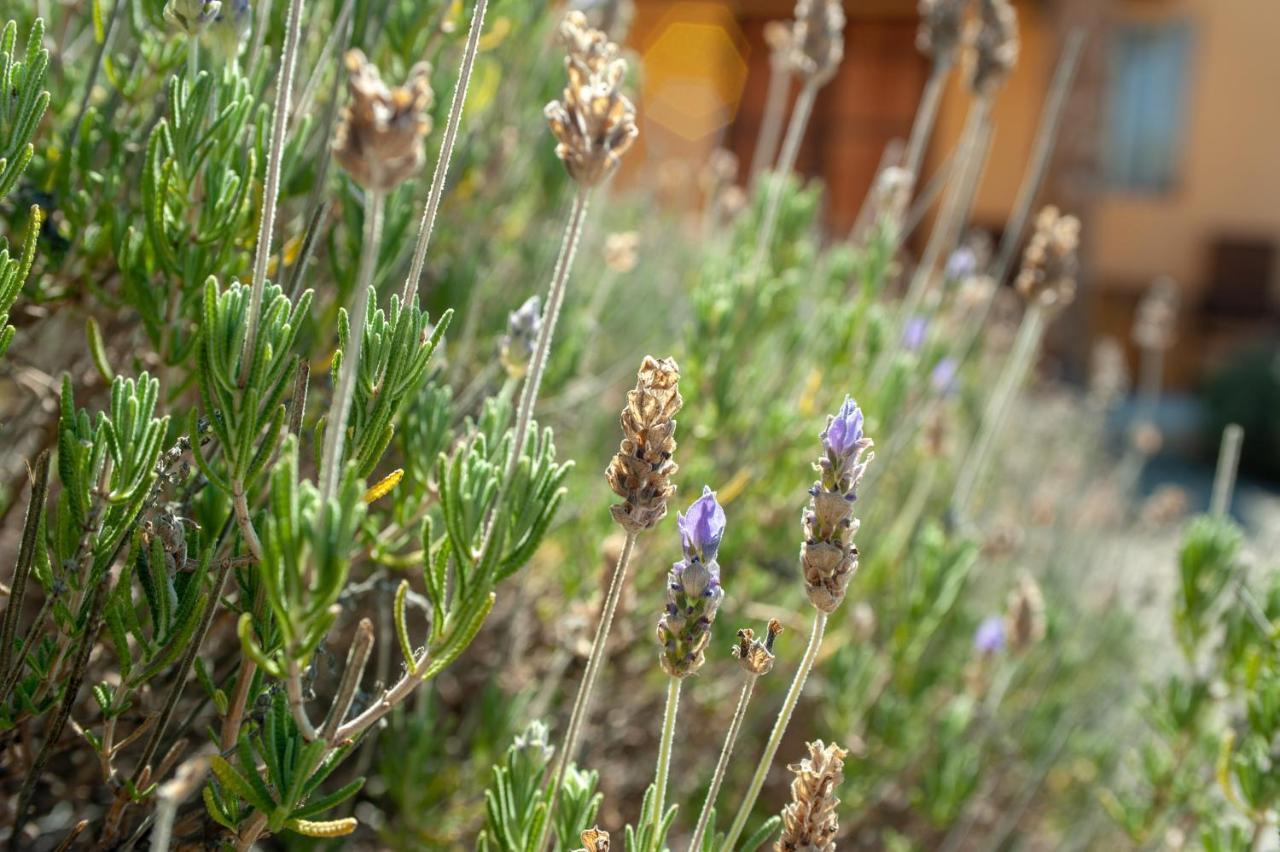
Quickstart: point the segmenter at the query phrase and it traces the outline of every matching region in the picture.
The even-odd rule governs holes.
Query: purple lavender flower
[[[974,647],[977,652],[983,655],[993,655],[1003,650],[1006,643],[1004,620],[999,616],[990,616],[981,622],[974,635]]]
[[[937,362],[932,371],[930,380],[933,390],[940,394],[948,394],[954,391],[958,370],[958,363],[954,358],[946,357]]]
[[[946,264],[945,274],[948,281],[958,281],[973,276],[977,271],[977,257],[972,248],[964,246],[955,250],[950,256]]]
[[[839,460],[847,459],[853,455],[864,440],[862,411],[851,397],[847,396],[838,412],[828,420],[827,428],[820,435],[827,453]]]
[[[677,513],[677,525],[680,532],[685,556],[687,560],[709,562],[715,560],[726,525],[725,513],[716,498],[716,493],[704,485],[702,495],[690,505],[687,514]]]
[[[704,662],[704,650],[710,640],[711,628],[724,594],[721,586],[719,565],[715,560],[726,525],[725,514],[709,487],[704,487],[703,494],[689,508],[687,514],[678,514],[678,523],[685,559],[674,564],[669,572],[665,611],[658,624],[657,633],[661,648],[660,659],[663,669],[672,677],[684,678],[697,671]]]
[[[926,317],[916,315],[910,318],[903,329],[902,344],[905,349],[912,352],[919,351],[927,338],[928,328],[928,321]]]
[[[535,349],[536,343],[542,324],[541,302],[539,297],[535,295],[526,300],[517,310],[509,314],[507,331],[500,341],[500,359],[504,367],[512,378],[522,378],[527,371]]]

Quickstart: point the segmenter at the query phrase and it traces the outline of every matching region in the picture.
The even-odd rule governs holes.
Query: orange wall
[[[1224,230],[1280,240],[1280,50],[1275,39],[1280,30],[1280,3],[1273,0],[1171,0],[1158,4],[1129,1],[1119,10],[1118,15],[1180,17],[1193,23],[1193,42],[1180,184],[1168,195],[1144,197],[1102,192],[1094,209],[1094,261],[1099,274],[1118,281],[1139,284],[1162,272],[1178,278],[1186,292],[1203,288],[1208,240]]]

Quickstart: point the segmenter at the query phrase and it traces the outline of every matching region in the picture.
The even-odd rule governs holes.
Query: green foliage
[[[284,676],[291,661],[304,668],[318,645],[322,642],[337,616],[334,606],[347,583],[351,564],[351,557],[364,507],[359,479],[348,473],[333,500],[324,501],[313,483],[299,478],[296,439],[288,438],[270,478],[270,507],[262,534],[263,559],[259,576],[281,637],[281,648],[264,650],[253,636],[251,614],[241,616],[240,635],[245,648],[264,669],[279,678]]]
[[[37,19],[28,32],[25,49],[20,52],[17,45],[18,23],[9,19],[0,30],[0,91],[5,94],[0,100],[0,200],[13,189],[34,155],[33,137],[50,102],[50,93],[44,89],[50,54],[42,47],[44,21]]]
[[[267,828],[275,833],[283,829],[310,836],[322,837],[348,833],[354,828],[354,820],[320,820],[323,814],[355,795],[364,784],[365,778],[356,778],[327,794],[320,793],[320,788],[346,756],[349,747],[329,751],[322,741],[304,741],[293,721],[282,693],[276,693],[259,731],[244,731],[238,740],[234,761],[217,754],[211,758],[214,781],[204,788],[204,801],[209,814],[222,826],[235,830],[251,809],[267,816]]]
[[[361,477],[368,477],[385,452],[394,434],[397,417],[410,394],[421,386],[428,364],[450,323],[452,312],[448,310],[433,327],[426,313],[420,310],[415,302],[406,308],[394,294],[386,314],[371,301],[365,324],[359,376],[350,416],[345,454]],[[348,318],[343,310],[339,320],[339,351],[332,361],[331,371],[335,385],[349,337]]]
[[[485,827],[478,838],[476,848],[482,852],[536,852],[546,816],[546,776],[551,764],[553,750],[548,741],[546,725],[535,721],[516,739],[507,751],[503,763],[492,767],[492,779],[485,793]],[[578,835],[592,825],[603,796],[596,791],[598,777],[596,772],[584,772],[572,766],[566,776],[553,826],[556,848],[564,852],[579,847]]]
[[[311,291],[304,292],[294,305],[276,286],[268,286],[264,294],[257,335],[246,364],[243,359],[251,300],[250,287],[235,283],[222,292],[213,278],[204,284],[203,321],[197,358],[199,387],[208,427],[219,443],[223,462],[215,468],[198,441],[194,445],[196,461],[209,481],[226,494],[246,494],[271,460],[285,425],[286,410],[283,401],[290,388],[295,357],[291,352],[311,301]],[[190,426],[193,435],[201,432],[193,411]]]

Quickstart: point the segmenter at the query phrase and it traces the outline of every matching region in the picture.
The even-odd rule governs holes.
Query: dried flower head
[[[433,101],[428,79],[430,70],[426,63],[415,64],[403,86],[389,87],[384,83],[377,68],[359,50],[353,49],[346,54],[349,99],[339,119],[333,145],[334,158],[361,186],[382,192],[388,191],[414,174],[425,160],[423,141],[432,126],[427,111]]]
[[[1074,216],[1064,215],[1054,206],[1047,206],[1037,215],[1035,231],[1024,252],[1022,266],[1015,283],[1018,292],[1029,302],[1033,302],[1044,308],[1063,308],[1073,300],[1076,288],[1080,223]]]
[[[536,295],[526,300],[521,307],[509,315],[507,331],[500,341],[500,360],[509,377],[520,380],[526,374],[536,346],[536,341],[542,325],[541,299]]]
[[[833,77],[843,57],[844,47],[843,31],[846,20],[840,0],[798,0],[795,9],[795,20],[791,34],[790,55],[791,68],[814,85],[823,85]]]
[[[863,433],[863,414],[852,398],[847,397],[839,411],[828,419],[828,425],[821,435],[824,453],[816,465],[821,477],[810,490],[811,500],[803,519],[805,539],[801,549],[801,563],[807,593],[812,604],[823,612],[833,612],[843,600],[847,587],[858,567],[858,552],[852,541],[860,523],[853,513],[857,486],[874,456],[869,450],[874,443]]]
[[[1170,349],[1174,344],[1179,300],[1176,281],[1163,275],[1155,281],[1139,303],[1136,313],[1132,336],[1135,343],[1146,350],[1164,351]]]
[[[1003,83],[1016,64],[1020,51],[1017,14],[1009,0],[979,0],[979,19],[973,49],[971,84],[974,91],[980,94],[990,94]]]
[[[738,660],[743,670],[752,675],[763,675],[771,671],[774,661],[773,647],[776,639],[783,629],[781,623],[775,618],[768,622],[766,636],[763,640],[756,638],[750,627],[737,630],[738,643],[732,648],[732,653]]]
[[[770,63],[773,68],[790,70],[791,56],[791,50],[793,42],[793,25],[786,21],[777,20],[767,22],[763,29],[763,38],[770,51]]]
[[[676,447],[674,415],[680,410],[683,401],[678,390],[679,368],[673,358],[657,359],[647,355],[639,369],[636,387],[628,392],[627,401],[620,418],[624,437],[606,472],[606,477],[612,489],[625,501],[611,508],[614,519],[625,528],[634,532],[651,528],[666,515],[668,498],[676,491],[671,478],[679,469],[671,457]]]
[[[950,62],[962,39],[964,19],[970,0],[919,0],[918,7],[920,22],[917,33],[916,44],[918,51],[937,62]]]
[[[639,234],[633,231],[611,233],[606,237],[604,247],[604,257],[607,268],[616,273],[623,274],[630,272],[636,267],[638,260]]]
[[[636,10],[634,0],[573,0],[570,4],[571,8],[584,14],[589,25],[606,33],[613,41],[624,42],[634,20]]]
[[[592,26],[584,10],[574,9],[566,14],[557,30],[557,40],[565,48],[567,56],[584,64],[592,71],[599,71],[604,69],[618,57],[619,49],[603,30]]]
[[[787,768],[795,774],[791,786],[791,801],[782,812],[782,833],[774,848],[776,852],[832,852],[836,849],[835,838],[839,828],[836,810],[839,801],[834,792],[843,779],[843,762],[848,752],[834,743],[828,746],[821,740],[808,743],[809,757]]]
[[[609,852],[610,848],[610,836],[608,832],[596,827],[581,832],[580,838],[585,847],[581,850],[577,852]]]
[[[1091,353],[1089,380],[1088,384],[1090,401],[1099,408],[1108,408],[1127,392],[1130,380],[1127,361],[1124,350],[1119,341],[1112,337],[1104,337],[1095,344]]]
[[[561,100],[549,103],[543,111],[557,142],[556,153],[573,179],[582,187],[595,186],[612,174],[638,135],[634,105],[618,90],[627,69],[626,61],[617,58],[617,48],[602,32],[590,28],[581,12],[570,12],[560,29],[560,37],[566,44],[566,69],[568,81]]]
[[[666,608],[658,623],[657,634],[661,648],[660,663],[669,676],[683,678],[695,673],[704,663],[704,651],[711,638],[711,628],[723,597],[716,554],[725,529],[725,515],[710,487],[704,487],[703,494],[691,505],[687,514],[677,516],[684,559],[674,564],[668,576]]]
[[[1016,651],[1023,651],[1044,639],[1046,632],[1045,607],[1042,593],[1037,583],[1029,575],[1023,574],[1014,589],[1010,594],[1005,619],[1005,631],[1007,640],[1011,648]]]

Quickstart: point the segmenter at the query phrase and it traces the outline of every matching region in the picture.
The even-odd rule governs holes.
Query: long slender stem
[[[260,219],[250,296],[249,321],[242,354],[239,381],[242,386],[247,382],[251,359],[250,355],[254,351],[272,241],[280,182],[281,164],[287,132],[291,93],[299,45],[303,0],[289,0],[285,46],[277,81]],[[264,26],[266,22],[264,14],[258,22]]]
[[[958,519],[964,519],[985,470],[992,448],[1001,432],[1011,404],[1036,356],[1046,323],[1045,310],[1033,301],[1027,308],[1008,359],[989,400],[971,450],[964,456],[964,463],[958,476],[952,502],[952,509]]]
[[[953,64],[953,57],[949,55],[934,62],[924,88],[919,105],[916,112],[903,161],[903,167],[918,181],[925,150],[932,134],[945,85]]]
[[[306,710],[305,698],[302,687],[302,673],[298,662],[290,658],[285,684],[288,703],[293,716],[301,734],[305,740],[309,741],[317,739],[318,733]]]
[[[337,693],[321,729],[321,736],[328,740],[332,741],[337,730],[351,706],[354,696],[366,667],[374,641],[373,627],[369,619],[365,618],[359,622],[353,639]]]
[[[736,843],[744,828],[758,797],[785,732],[821,646],[828,617],[826,612],[816,611],[808,645],[777,717],[759,764],[722,848],[722,852],[733,852]]]
[[[0,683],[7,683],[10,662],[12,658],[13,644],[25,597],[27,582],[33,566],[35,549],[47,494],[50,465],[50,452],[46,450],[38,457],[33,473],[31,489],[17,560],[11,582],[10,591],[0,631]],[[7,692],[0,696],[0,702],[7,697]]]
[[[403,288],[403,303],[407,305],[417,292],[420,279],[449,168],[478,47],[478,43],[489,0],[476,0],[471,20],[459,75],[453,92],[450,109],[426,204],[423,213],[409,273]]]
[[[549,358],[552,340],[564,300],[568,282],[582,231],[589,200],[589,188],[581,187],[575,197],[571,213],[554,270],[541,326],[530,365],[530,369],[522,388],[517,410],[514,438],[515,443],[487,521],[481,549],[482,554],[492,544],[494,528],[520,463],[542,380]]]
[[[749,172],[749,179],[753,184],[765,169],[774,162],[781,134],[791,81],[791,73],[785,61],[771,59],[771,68],[763,116]]]
[[[681,687],[683,682],[682,678],[673,677],[669,680],[658,759],[656,767],[654,785],[655,789],[653,811],[651,816],[652,836],[655,852],[661,850],[660,831],[663,816],[670,770],[670,765]]]
[[[775,168],[770,178],[770,188],[762,221],[758,235],[756,251],[752,269],[758,273],[768,253],[776,227],[783,193],[788,179],[794,167],[814,105],[819,85],[810,80],[805,82],[798,96],[792,113],[785,140]]]
[[[628,566],[634,551],[637,533],[629,531],[614,571],[602,610],[585,671],[579,687],[559,756],[549,795],[542,836],[534,849],[545,849],[550,838],[555,809],[568,767],[575,759],[583,723],[590,709],[591,697],[604,655],[609,633],[625,581]]]
[[[1224,430],[1213,484],[1210,508],[1210,514],[1216,517],[1223,518],[1228,515],[1237,474],[1244,435],[1244,430],[1239,424],[1231,423]]]
[[[956,154],[957,171],[947,192],[921,258],[915,269],[898,314],[897,329],[879,362],[873,376],[873,384],[878,384],[901,343],[902,331],[908,321],[917,312],[934,280],[936,270],[949,251],[955,248],[968,217],[983,162],[988,149],[986,144],[992,101],[990,95],[980,95],[971,107],[961,141]]]
[[[11,850],[21,849],[22,833],[35,789],[44,768],[55,749],[76,701],[92,651],[104,621],[104,611],[109,589],[113,585],[104,576],[96,587],[90,608],[89,619],[81,636],[72,668],[66,682],[63,700],[51,720],[41,749],[32,763],[18,795],[9,844]]]
[[[345,436],[358,373],[366,320],[381,237],[384,204],[382,192],[370,189],[365,194],[365,227],[360,264],[352,309],[348,315],[350,332],[346,350],[342,355],[338,381],[325,424],[323,452],[320,467],[320,482],[322,499],[327,501],[336,494],[341,472]]]
[[[718,793],[727,772],[727,767],[743,723],[758,675],[748,672],[741,690],[733,718],[730,723],[720,755],[689,846],[689,852],[698,852],[701,848]]]

